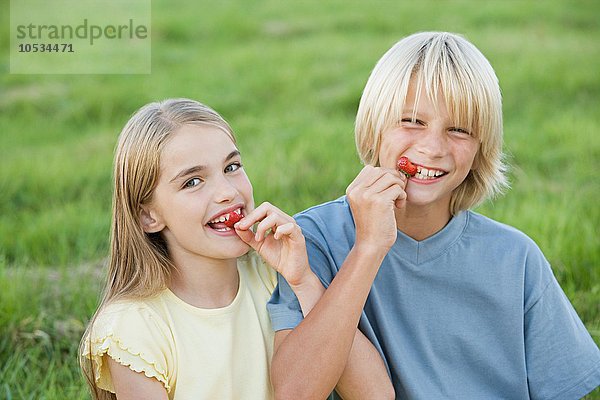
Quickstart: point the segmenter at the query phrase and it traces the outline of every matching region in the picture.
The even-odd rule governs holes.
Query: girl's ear
[[[154,233],[159,232],[164,229],[165,225],[161,220],[160,216],[152,208],[145,206],[140,206],[140,222],[145,233]]]

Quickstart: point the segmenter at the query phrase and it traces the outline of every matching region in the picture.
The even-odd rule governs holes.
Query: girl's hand
[[[285,278],[288,283],[293,287],[302,285],[310,280],[312,273],[309,266],[306,251],[305,240],[300,228],[296,223],[294,219],[266,201],[259,206],[234,225],[236,232],[241,239],[250,246],[270,265]],[[255,234],[250,228],[257,223]]]
[[[397,228],[394,210],[405,206],[406,198],[405,186],[407,181],[405,176],[396,170],[370,166],[365,166],[346,190],[347,198],[352,212],[356,227],[356,245],[366,245],[371,248],[387,252],[395,242],[397,234]]]

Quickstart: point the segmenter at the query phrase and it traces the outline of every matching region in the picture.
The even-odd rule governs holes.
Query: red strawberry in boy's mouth
[[[398,159],[397,164],[397,169],[403,173],[408,177],[413,177],[417,172],[417,166],[414,165],[407,157],[403,156]]]
[[[216,217],[212,220],[208,222],[209,227],[220,232],[229,231],[233,229],[234,224],[241,220],[244,216],[240,207],[233,210],[220,215]]]

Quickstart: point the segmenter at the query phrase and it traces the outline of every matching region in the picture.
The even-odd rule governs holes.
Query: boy
[[[366,165],[341,198],[311,208],[295,216],[305,235],[310,265],[328,289],[315,307],[330,308],[332,319],[294,329],[304,316],[289,284],[281,278],[268,307],[276,331],[275,352],[284,355],[289,366],[285,372],[303,374],[305,381],[329,364],[357,358],[352,340],[334,348],[330,337],[367,337],[384,357],[398,398],[419,399],[465,398],[470,399],[578,399],[600,385],[600,352],[553,276],[549,264],[536,244],[522,232],[468,210],[507,188],[503,165],[501,97],[496,75],[486,58],[466,39],[450,33],[425,32],[412,35],[395,44],[378,62],[363,92],[356,120],[356,143],[362,160]],[[358,332],[334,319],[334,309],[363,303]],[[416,175],[405,178],[397,168],[399,158],[408,157],[417,167]],[[275,370],[271,373],[277,389]]]

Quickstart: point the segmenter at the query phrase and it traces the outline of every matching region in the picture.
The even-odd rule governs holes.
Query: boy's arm
[[[378,360],[362,338],[355,341],[359,319],[371,287],[383,259],[396,239],[396,226],[393,207],[403,206],[406,196],[404,191],[405,179],[396,171],[366,166],[346,191],[356,227],[356,238],[355,243],[334,279],[320,299],[313,300],[314,306],[298,326],[293,331],[278,335],[272,368],[272,380],[277,399],[325,398],[339,384],[340,393],[345,393],[346,397],[354,395],[353,391],[363,385],[372,371],[361,368],[359,362]],[[375,361],[376,381],[382,379],[386,381],[383,385],[386,395],[380,396],[393,398],[394,393],[382,360],[378,356],[379,366]],[[308,299],[313,295],[308,294],[314,287],[314,283],[290,285],[301,303],[301,307],[310,306]]]
[[[369,340],[357,328],[348,359],[343,372],[335,388],[344,400],[372,398],[381,399],[394,399],[394,389],[388,376],[386,367],[378,351]],[[304,315],[307,316],[326,290],[316,276],[316,281],[296,293]],[[280,345],[292,330],[282,330],[275,333],[275,353]],[[272,374],[278,372],[274,369]],[[335,335],[335,331],[330,334]]]
[[[345,394],[345,398],[385,398],[394,398],[394,391],[381,358],[371,343],[365,338],[356,340],[358,322],[372,282],[378,268],[365,268],[365,264],[374,264],[378,267],[385,254],[377,256],[368,249],[354,248],[351,252],[331,284],[301,323],[293,331],[280,331],[276,335],[271,377],[277,399],[304,399],[325,398],[337,385],[340,394]],[[384,392],[375,397],[361,394],[360,390],[371,391],[370,384],[377,382],[376,390]],[[294,287],[294,291],[304,311],[305,292]],[[356,364],[365,361],[369,363],[362,365]]]
[[[361,399],[394,399],[394,389],[388,377],[386,368],[380,355],[370,341],[358,330],[357,330],[349,357],[344,370],[334,390],[336,390],[344,400]],[[276,349],[292,330],[282,330],[275,333],[275,347]],[[282,396],[276,396],[276,398],[285,398]]]

